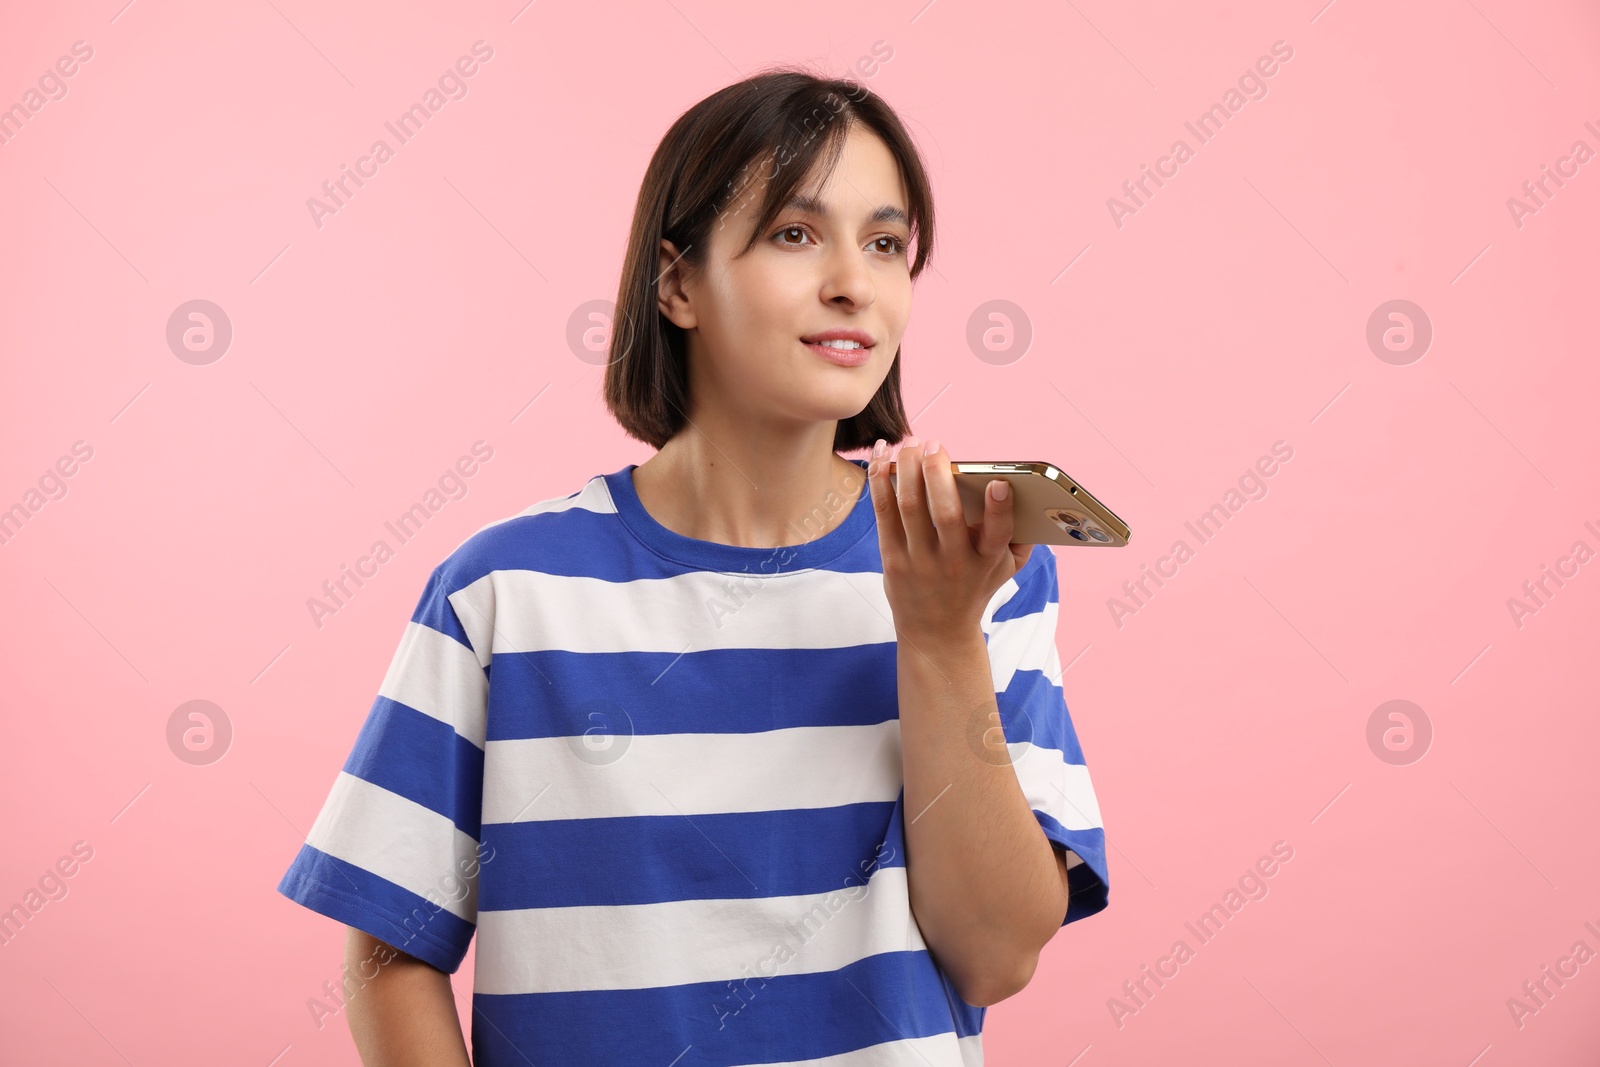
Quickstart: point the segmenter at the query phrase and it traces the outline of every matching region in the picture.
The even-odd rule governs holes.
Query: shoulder
[[[434,577],[447,595],[466,588],[496,570],[545,570],[550,562],[568,555],[572,548],[591,542],[602,527],[611,525],[616,511],[603,475],[594,475],[575,491],[537,501],[515,513],[490,521],[462,540],[434,570]]]
[[[572,493],[536,501],[514,514],[495,519],[466,537],[431,571],[412,619],[475,649],[488,649],[496,615],[496,573],[508,571],[525,579],[544,581],[543,575],[562,575],[575,566],[583,566],[584,555],[595,556],[595,546],[615,516],[603,475],[596,475]]]
[[[1024,565],[996,592],[993,602],[992,619],[997,622],[1016,617],[1041,612],[1050,604],[1059,601],[1057,563],[1053,549],[1047,544],[1036,544]]]
[[[1057,561],[1053,548],[1046,544],[1036,544],[1022,568],[1013,577],[1023,587],[1043,582],[1055,582],[1057,572]]]

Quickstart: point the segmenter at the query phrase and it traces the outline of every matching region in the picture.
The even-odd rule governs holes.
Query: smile
[[[869,360],[874,346],[851,340],[829,340],[813,342],[802,342],[810,349],[823,358],[837,365],[854,367],[862,365]]]

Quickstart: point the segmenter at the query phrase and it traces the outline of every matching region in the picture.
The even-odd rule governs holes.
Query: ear
[[[683,285],[683,272],[679,264],[682,255],[671,240],[662,239],[658,257],[658,273],[657,290],[659,311],[673,324],[685,330],[694,328],[697,324],[697,319],[688,294]]]

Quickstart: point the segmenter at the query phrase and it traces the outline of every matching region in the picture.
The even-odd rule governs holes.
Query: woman
[[[604,400],[623,428],[657,454],[478,531],[435,570],[351,757],[280,891],[349,925],[346,986],[351,1027],[367,1064],[467,1062],[448,982],[476,932],[472,1062],[495,1064],[980,1064],[983,1008],[1022,989],[1055,930],[1107,906],[1107,879],[1098,806],[1059,686],[1054,634],[1058,600],[1054,554],[1015,544],[1004,480],[990,483],[982,526],[966,526],[945,451],[909,438],[899,391],[900,343],[934,231],[928,179],[909,136],[888,106],[858,84],[775,70],[718,91],[679,118],[652,157],[638,200],[617,305]],[[903,441],[891,485],[886,443]],[[872,445],[870,461],[840,457]]]

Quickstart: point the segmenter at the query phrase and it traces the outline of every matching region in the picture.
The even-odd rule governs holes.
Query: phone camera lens
[[[1069,535],[1078,540],[1083,541],[1087,539],[1081,530],[1074,528],[1068,530]]]
[[[1096,540],[1104,543],[1109,541],[1109,537],[1104,533],[1096,528],[1089,531],[1091,536]]]

